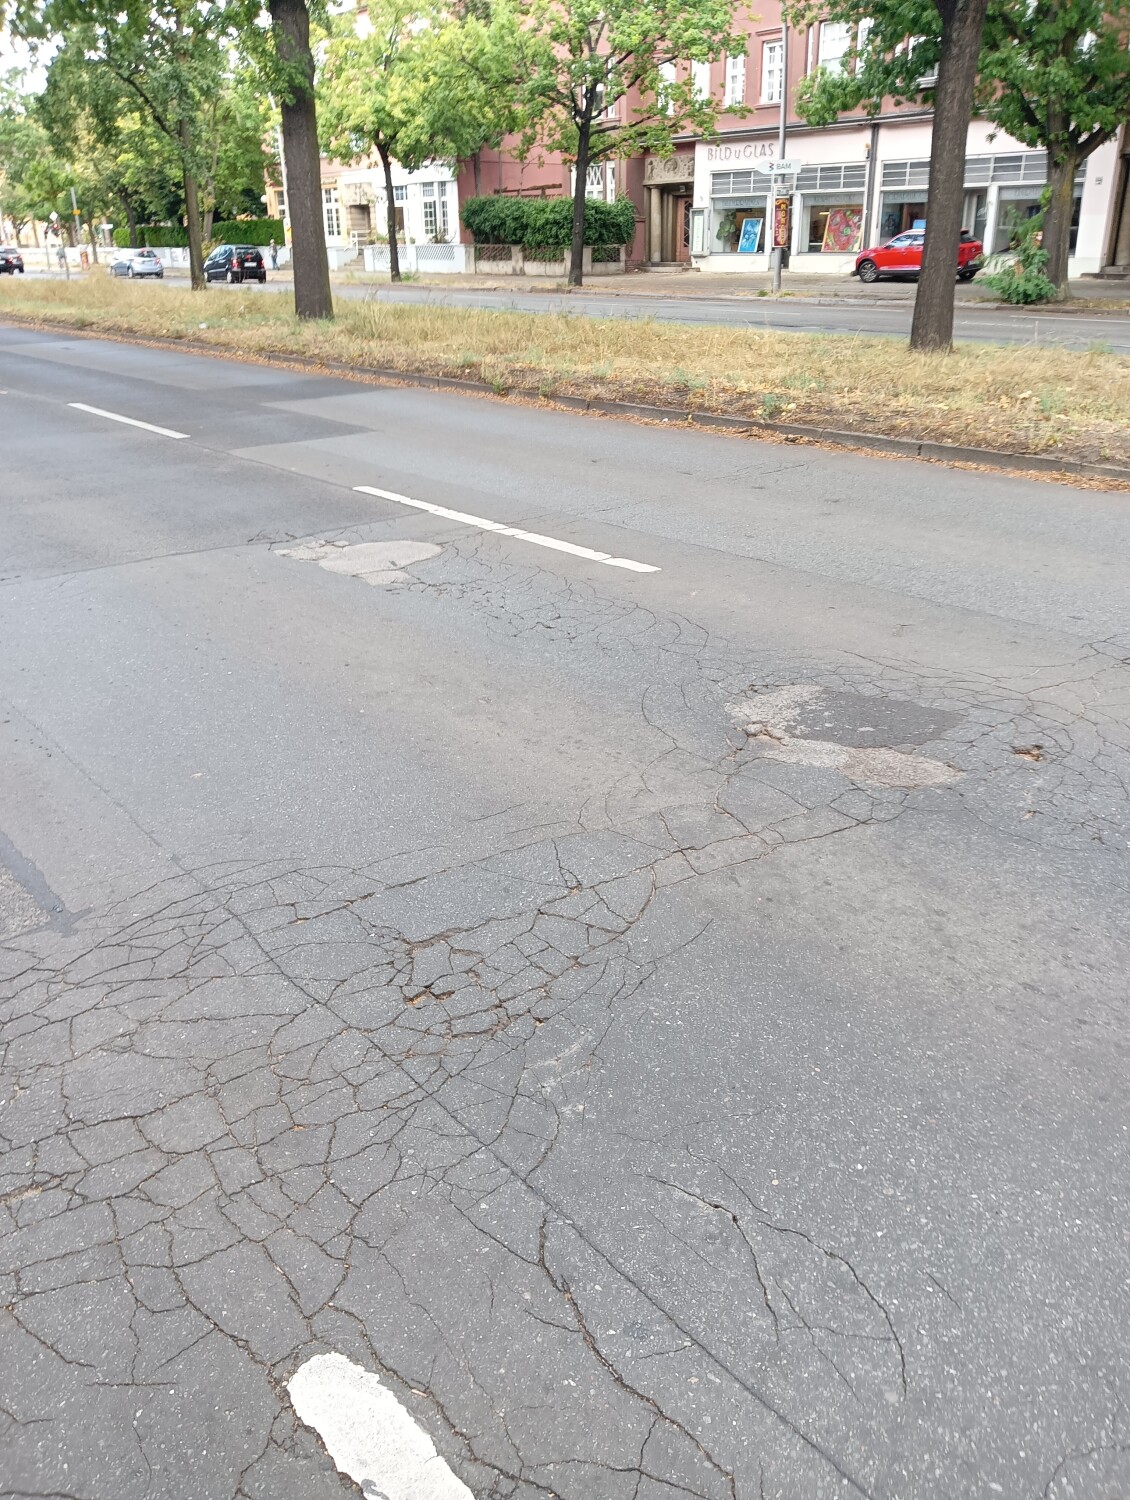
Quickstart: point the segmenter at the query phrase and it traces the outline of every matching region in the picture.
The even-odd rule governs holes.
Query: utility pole
[[[787,126],[788,96],[789,24],[787,17],[782,15],[782,71],[778,137],[778,165],[782,167],[785,162]],[[772,291],[778,294],[781,290],[783,265],[786,247],[773,244],[771,252],[772,278]],[[775,240],[777,179],[775,175],[771,179],[773,190],[771,194],[772,208],[770,215],[770,231]]]
[[[76,246],[81,246],[81,216],[77,201],[76,189],[72,185],[69,190],[72,204],[72,211],[74,222],[74,237]]]

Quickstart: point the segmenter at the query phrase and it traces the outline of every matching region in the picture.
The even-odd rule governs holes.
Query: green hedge
[[[571,244],[573,203],[571,198],[561,196],[549,198],[520,198],[499,195],[473,198],[464,203],[461,219],[478,244],[515,244],[530,248],[566,248]],[[587,198],[585,208],[584,244],[589,245],[627,245],[634,236],[636,224],[635,209],[630,199],[622,198],[610,204]]]
[[[177,246],[186,247],[188,242],[186,230],[181,225],[162,224],[138,226],[138,246],[156,248]],[[113,235],[114,245],[118,248],[129,248],[130,236],[128,225],[114,228]]]
[[[280,219],[263,218],[215,222],[212,226],[212,241],[217,244],[242,244],[258,246],[267,246],[273,238],[278,246],[284,243],[283,223]]]

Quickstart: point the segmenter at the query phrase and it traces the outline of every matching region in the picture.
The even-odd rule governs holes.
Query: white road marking
[[[518,539],[592,561],[640,573],[654,573],[660,571],[658,567],[630,559],[614,557],[609,554],[541,534],[510,526],[471,514],[415,499],[375,487],[361,485],[354,487],[356,491],[381,498],[489,532]]]
[[[68,403],[73,408],[174,439],[182,439],[187,438],[188,434],[159,426],[79,402]]]
[[[338,1470],[353,1479],[371,1500],[474,1500],[470,1490],[458,1479],[436,1449],[430,1437],[378,1377],[337,1352],[315,1356],[302,1365],[288,1383],[290,1398],[301,1421],[318,1432]]]

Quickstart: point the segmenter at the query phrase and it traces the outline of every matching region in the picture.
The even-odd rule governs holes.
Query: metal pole
[[[778,163],[785,162],[788,100],[788,78],[789,24],[787,18],[782,16],[782,72],[778,138]],[[784,248],[773,245],[771,253],[772,281],[772,291],[777,294],[781,291]],[[769,220],[772,232],[775,227],[776,177],[771,178],[772,186]]]

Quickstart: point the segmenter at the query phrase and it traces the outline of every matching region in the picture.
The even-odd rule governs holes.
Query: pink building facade
[[[740,275],[766,271],[775,225],[786,240],[792,271],[845,274],[860,249],[924,221],[933,118],[930,109],[910,105],[887,109],[875,119],[847,116],[827,127],[811,127],[798,118],[792,105],[798,82],[818,67],[837,69],[851,43],[850,28],[827,22],[789,31],[786,50],[779,3],[766,0],[761,15],[744,23],[745,51],[710,64],[692,65],[696,86],[716,99],[720,112],[712,138],[674,137],[672,154],[620,160],[592,169],[589,195],[606,199],[628,195],[637,208],[637,230],[627,261],[637,265],[675,265]],[[1006,247],[1017,222],[1035,212],[1046,180],[1046,157],[975,119],[967,139],[963,223],[992,252]],[[1130,129],[1092,154],[1077,182],[1071,275],[1130,272]],[[505,147],[459,166],[460,202],[476,191],[539,196],[572,192],[572,170],[560,157],[542,154],[521,162]],[[797,169],[782,181],[774,178],[782,107],[786,113],[785,160]]]

